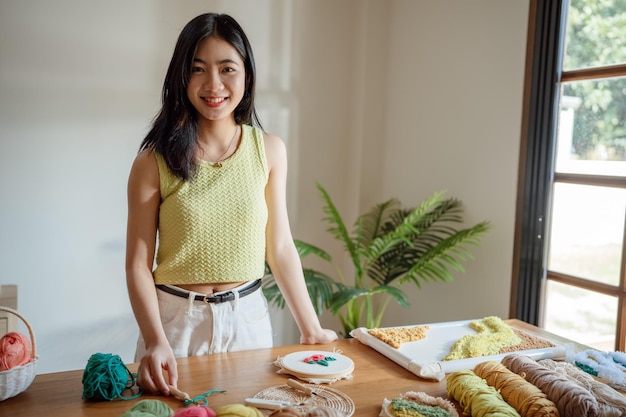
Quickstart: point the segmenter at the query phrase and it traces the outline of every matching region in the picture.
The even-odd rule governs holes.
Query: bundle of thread
[[[500,393],[505,401],[519,412],[523,417],[558,417],[559,413],[557,408],[553,401],[547,398],[546,394],[538,388],[517,374],[511,371],[503,365],[495,361],[487,361],[477,365],[474,369],[474,373],[482,378],[491,386],[497,389]]]
[[[215,411],[211,408],[207,406],[196,405],[179,409],[174,412],[165,402],[158,400],[147,399],[140,401],[127,411],[123,413],[120,417],[264,417],[263,413],[257,408],[240,404],[230,404],[222,406]],[[272,413],[271,416],[276,417],[345,417],[345,415],[334,408],[323,406],[318,406],[304,411],[294,407],[287,407]]]
[[[27,364],[31,361],[31,347],[29,339],[21,333],[17,332],[11,332],[4,335],[0,340],[0,371],[5,371],[15,367]]]
[[[138,402],[130,409],[122,414],[121,417],[169,417],[173,414],[173,410],[165,403],[161,401],[157,400],[148,400],[142,400]]]
[[[216,414],[217,417],[264,417],[260,410],[254,407],[248,406],[241,404],[229,404],[221,407],[217,409]]]
[[[325,406],[317,406],[306,410],[302,410],[296,407],[287,407],[280,410],[275,411],[269,416],[274,417],[345,417],[345,415],[338,410],[334,408]]]
[[[192,406],[186,408],[182,408],[177,410],[172,417],[216,417],[216,412],[211,408],[207,406],[198,405]]]
[[[129,397],[121,396],[124,390],[132,388],[135,384],[135,377],[124,364],[119,355],[96,353],[90,357],[82,377],[83,388],[83,399],[108,400],[112,400],[117,398],[126,399],[133,399],[140,396],[141,392]]]
[[[130,408],[119,417],[264,417],[260,410],[254,407],[250,407],[242,404],[234,404],[224,405],[215,411],[210,407],[202,405],[195,405],[188,407],[178,409],[174,412],[164,401],[149,399],[138,401],[132,408]]]
[[[516,354],[506,355],[502,360],[502,364],[513,372],[522,376],[528,381],[543,391],[550,400],[554,402],[558,409],[561,416],[574,417],[591,417],[598,416],[598,403],[595,397],[586,389],[580,386],[562,374],[541,365],[531,358],[527,356]]]
[[[540,365],[565,375],[582,387],[586,389],[594,395],[598,402],[599,415],[606,417],[617,417],[626,415],[626,398],[620,393],[606,384],[596,380],[590,375],[573,364],[566,362],[557,362],[551,359],[545,359],[537,361]]]
[[[483,379],[470,370],[463,370],[451,373],[447,378],[447,387],[448,395],[457,400],[463,409],[465,415],[470,415],[473,417],[519,417],[519,413],[504,400],[500,393]]]

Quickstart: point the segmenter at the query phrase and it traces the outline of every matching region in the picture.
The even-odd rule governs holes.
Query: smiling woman
[[[178,380],[177,357],[182,357],[269,347],[273,341],[268,305],[260,286],[266,259],[275,271],[274,276],[301,332],[301,343],[328,343],[338,338],[334,331],[322,328],[308,295],[299,258],[291,234],[286,207],[286,150],[281,138],[263,132],[254,113],[254,64],[251,48],[243,30],[233,18],[225,14],[207,13],[192,19],[180,34],[163,88],[163,105],[132,166],[128,186],[128,213],[126,271],[130,299],[140,331],[135,360],[140,362],[137,379],[139,385],[149,391],[168,394]]]

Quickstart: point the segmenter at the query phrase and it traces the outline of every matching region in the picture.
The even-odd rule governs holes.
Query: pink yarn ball
[[[31,347],[29,339],[24,335],[18,332],[11,332],[4,335],[0,340],[0,371],[5,371],[14,367],[26,364],[31,361]]]
[[[172,417],[216,417],[216,412],[209,407],[205,406],[190,406],[190,407],[179,409],[174,413]]]

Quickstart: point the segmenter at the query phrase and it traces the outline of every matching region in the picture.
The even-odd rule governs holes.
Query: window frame
[[[618,287],[547,270],[548,235],[553,183],[557,182],[608,187],[626,188],[626,182],[623,177],[562,173],[555,173],[554,158],[556,147],[556,132],[558,121],[558,100],[561,84],[566,82],[626,76],[626,64],[569,71],[562,71],[562,50],[567,28],[566,27],[569,0],[530,0],[527,51],[519,167],[513,262],[513,274],[509,315],[541,327],[544,301],[543,296],[546,283],[550,280],[609,295],[618,297],[618,312],[616,334],[616,350],[626,350],[626,246],[626,226],[622,246],[622,264]]]

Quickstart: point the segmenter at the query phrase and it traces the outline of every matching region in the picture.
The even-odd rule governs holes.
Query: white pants
[[[272,330],[267,301],[261,289],[243,297],[239,297],[238,290],[253,282],[234,289],[235,300],[221,303],[209,303],[193,300],[196,293],[190,292],[188,298],[173,295],[158,289],[157,293],[161,321],[167,338],[176,357],[196,356],[223,352],[272,347],[273,343]],[[135,356],[136,363],[146,354],[145,343],[140,333]]]

